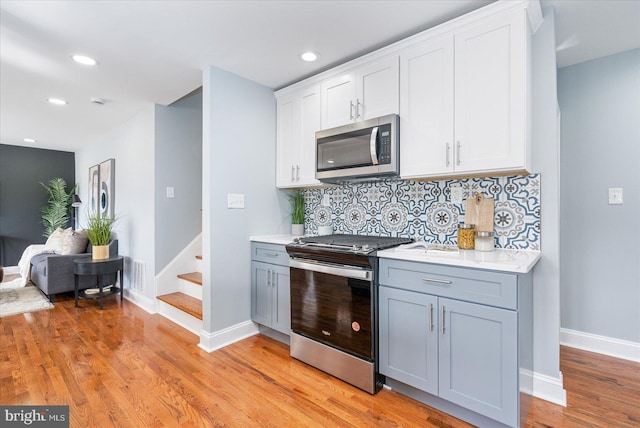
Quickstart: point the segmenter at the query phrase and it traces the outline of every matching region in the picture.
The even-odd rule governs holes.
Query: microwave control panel
[[[391,125],[387,124],[380,127],[379,133],[379,137],[378,160],[379,164],[391,164]]]

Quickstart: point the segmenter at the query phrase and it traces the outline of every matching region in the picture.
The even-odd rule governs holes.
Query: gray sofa
[[[80,254],[61,255],[48,253],[38,254],[32,257],[31,262],[31,269],[30,280],[37,286],[48,296],[51,302],[54,302],[56,294],[73,291],[75,290],[74,263],[74,259],[91,257],[91,244],[89,243],[85,252]],[[95,277],[87,276],[84,275],[79,277],[79,289],[83,289],[96,287],[97,281]],[[109,245],[109,256],[118,256],[118,240],[112,240]],[[101,281],[104,286],[116,283],[116,274],[111,275],[103,275]]]

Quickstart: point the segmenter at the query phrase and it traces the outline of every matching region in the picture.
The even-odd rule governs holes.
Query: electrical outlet
[[[452,186],[451,189],[451,202],[454,204],[462,204],[462,187],[460,186]]]
[[[174,191],[174,187],[166,187],[166,198],[174,198],[175,195]]]
[[[324,206],[330,206],[330,199],[329,195],[323,195],[322,204]]]
[[[608,190],[609,194],[609,198],[608,202],[610,205],[617,204],[623,204],[623,189],[621,188],[609,188]]]

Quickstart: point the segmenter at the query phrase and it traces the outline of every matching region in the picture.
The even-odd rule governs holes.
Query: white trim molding
[[[606,355],[612,357],[619,358],[636,362],[640,362],[640,343],[602,336],[578,331],[567,329],[560,329],[560,344],[566,346]]]
[[[559,374],[559,378],[556,378],[539,373],[526,370],[521,370],[520,375],[523,377],[532,377],[533,393],[534,397],[554,403],[565,407],[567,406],[566,397],[566,391],[563,387],[563,380],[561,371]],[[525,393],[529,393],[529,391],[520,391]],[[526,382],[525,384],[531,384],[531,382]]]
[[[207,352],[212,352],[216,350],[259,333],[258,325],[249,320],[224,329],[210,333],[203,330],[200,333],[200,342],[197,347],[199,347]]]
[[[130,301],[149,313],[152,314],[157,314],[157,309],[155,299],[151,299],[133,290],[125,288],[124,293],[124,298]]]

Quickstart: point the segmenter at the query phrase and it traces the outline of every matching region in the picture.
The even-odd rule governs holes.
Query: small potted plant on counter
[[[298,190],[293,194],[291,198],[292,206],[292,214],[291,212],[292,221],[291,234],[294,236],[300,236],[304,234],[304,218],[305,204],[303,192]]]
[[[92,259],[97,260],[101,260],[109,258],[109,245],[111,238],[111,234],[113,226],[116,221],[116,217],[101,217],[96,214],[88,215],[88,224],[86,228],[87,232],[87,236],[92,246]]]

